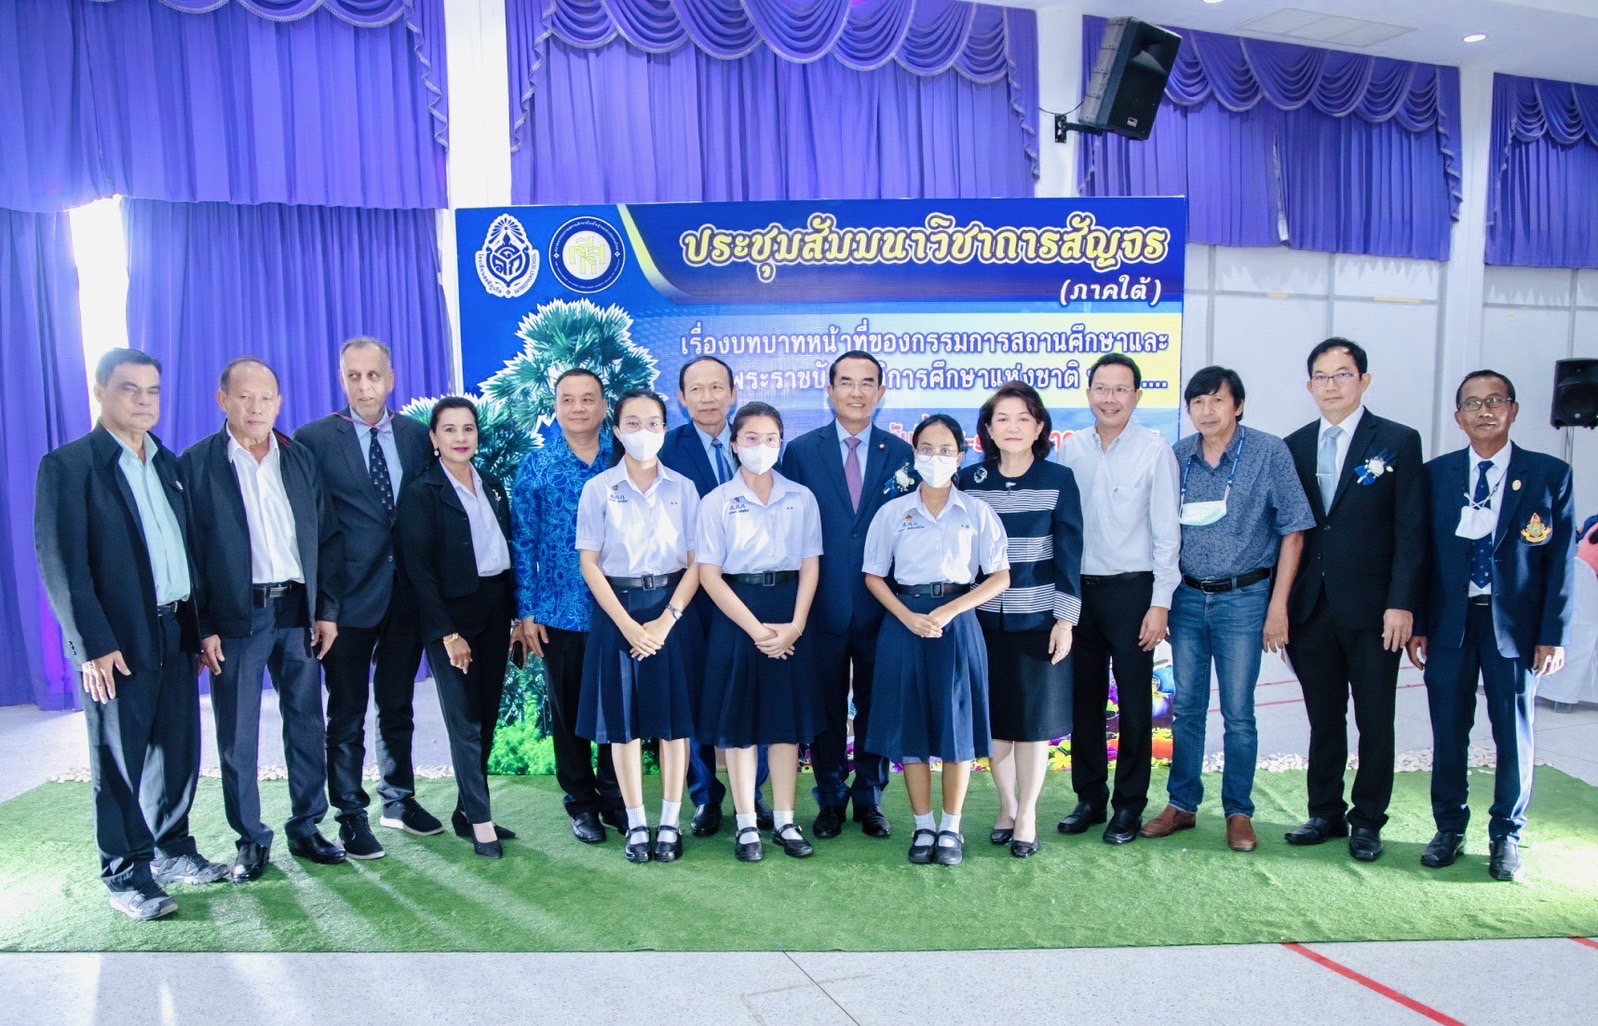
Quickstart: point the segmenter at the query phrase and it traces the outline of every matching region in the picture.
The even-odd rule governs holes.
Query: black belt
[[[640,577],[605,577],[616,591],[651,591],[675,586],[684,576],[685,570],[680,569],[664,575],[644,575]]]
[[[168,618],[176,616],[179,605],[179,601],[174,601],[168,603],[156,605],[155,611],[158,618]]]
[[[1484,595],[1470,596],[1468,599],[1468,605],[1485,606],[1490,607],[1492,602],[1492,598],[1490,594],[1482,594]]]
[[[271,601],[291,594],[304,587],[300,582],[289,581],[277,583],[252,585],[253,602],[256,608],[265,608]]]
[[[770,587],[781,584],[797,581],[800,573],[796,570],[782,570],[757,573],[749,573],[725,575],[733,582],[738,584]]]
[[[1253,571],[1234,577],[1199,579],[1183,574],[1182,579],[1188,586],[1209,594],[1223,593],[1243,588],[1272,577],[1273,569],[1269,567],[1263,567]]]
[[[1152,577],[1152,571],[1135,571],[1109,575],[1095,575],[1081,574],[1080,579],[1083,584],[1099,585]]]
[[[937,582],[933,583],[909,585],[893,582],[892,589],[896,594],[913,596],[938,598],[967,593],[972,590],[973,585],[968,583]]]

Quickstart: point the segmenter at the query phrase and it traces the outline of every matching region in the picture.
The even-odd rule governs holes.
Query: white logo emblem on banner
[[[494,219],[488,230],[483,246],[476,254],[476,267],[480,281],[487,293],[498,298],[517,298],[527,293],[536,280],[539,268],[539,253],[531,244],[521,223],[510,214],[502,214]]]

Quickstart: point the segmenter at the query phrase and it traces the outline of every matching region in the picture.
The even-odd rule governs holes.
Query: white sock
[[[793,824],[795,819],[794,811],[773,811],[773,834],[780,834],[784,826]]]
[[[675,827],[679,825],[681,802],[671,802],[662,800],[659,826],[664,827]]]
[[[934,813],[929,813],[924,815],[918,814],[914,814],[914,824],[915,830],[927,830],[935,833],[937,828]]]
[[[962,817],[960,813],[951,813],[945,810],[939,832],[950,832],[958,834]],[[954,845],[954,839],[940,836],[939,843],[950,846]]]
[[[735,818],[738,831],[757,829],[757,816],[753,813],[748,814],[736,814]]]
[[[638,828],[647,828],[647,820],[645,810],[642,806],[635,808],[626,808],[626,813],[629,831]]]

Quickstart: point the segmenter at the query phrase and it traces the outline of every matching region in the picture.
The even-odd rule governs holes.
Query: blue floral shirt
[[[559,434],[550,436],[542,448],[533,450],[520,466],[512,492],[513,543],[512,552],[517,581],[518,616],[552,628],[582,632],[588,631],[595,606],[580,571],[580,555],[576,548],[577,510],[584,485],[612,465],[613,442],[608,430],[602,434],[599,453],[592,465],[579,460]]]

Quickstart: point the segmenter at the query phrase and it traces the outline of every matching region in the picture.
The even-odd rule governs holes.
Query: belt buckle
[[[768,571],[761,572],[761,586],[766,587],[774,587],[776,583],[776,571]]]
[[[945,594],[945,582],[936,582],[930,585],[929,596],[936,598],[942,598]]]
[[[654,574],[645,574],[640,577],[641,590],[653,590],[661,586]]]

